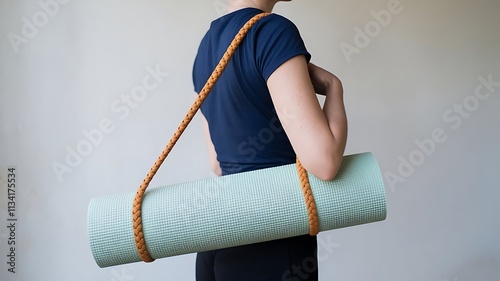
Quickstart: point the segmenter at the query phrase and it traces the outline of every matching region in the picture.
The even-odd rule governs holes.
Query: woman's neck
[[[277,1],[261,0],[231,0],[233,1],[229,1],[229,3],[227,13],[229,13],[245,8],[256,8],[261,10],[265,12],[272,12],[273,8]]]

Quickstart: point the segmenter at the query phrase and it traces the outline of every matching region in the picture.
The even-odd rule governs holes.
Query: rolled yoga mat
[[[295,164],[282,166],[220,177],[153,188],[146,191],[142,207],[142,221],[145,240],[150,254],[156,259],[172,256],[218,249],[291,237],[309,233],[309,221],[304,199]],[[384,220],[386,216],[386,200],[382,177],[376,161],[371,153],[362,153],[344,157],[339,173],[333,181],[322,181],[309,173],[309,180],[316,204],[320,223],[320,231],[325,231]],[[124,194],[91,199],[88,210],[88,231],[91,249],[94,259],[101,268],[141,261],[135,246],[132,222],[132,206],[135,193]]]

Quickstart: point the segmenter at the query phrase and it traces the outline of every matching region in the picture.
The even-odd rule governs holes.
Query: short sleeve
[[[279,15],[273,14],[261,20],[262,22],[255,31],[256,65],[265,81],[266,81],[273,72],[286,61],[298,55],[304,55],[309,63],[311,56],[307,50],[297,27],[289,20]]]

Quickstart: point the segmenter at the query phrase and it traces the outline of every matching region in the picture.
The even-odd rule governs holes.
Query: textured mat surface
[[[156,259],[172,256],[254,243],[307,234],[309,230],[308,217],[295,165],[291,164],[279,167],[148,189],[143,200],[142,215],[144,236],[151,256]],[[386,219],[386,200],[382,177],[376,161],[371,153],[363,153],[344,157],[341,169],[335,180],[326,182],[309,174],[310,183],[315,198],[322,231],[379,221]],[[100,267],[105,267],[141,261],[135,247],[132,225],[132,204],[135,193],[124,194],[91,199],[88,210],[88,231],[91,250],[95,260]]]

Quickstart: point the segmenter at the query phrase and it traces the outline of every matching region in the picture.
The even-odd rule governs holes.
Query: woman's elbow
[[[330,181],[334,179],[337,175],[339,170],[339,166],[333,166],[329,168],[322,168],[321,171],[318,171],[317,175],[314,175],[318,178],[324,181]]]
[[[314,170],[308,171],[312,174],[321,180],[326,181],[330,181],[334,179],[337,175],[341,165],[342,159],[342,157],[331,157],[333,158],[325,159],[325,161],[318,161],[316,166]]]
[[[222,170],[220,166],[220,163],[216,160],[212,160],[210,164],[211,167],[210,167],[214,175],[215,174],[217,176],[222,176]]]
[[[212,171],[215,176],[222,176],[222,171],[220,167],[218,168],[216,168],[212,169]]]

